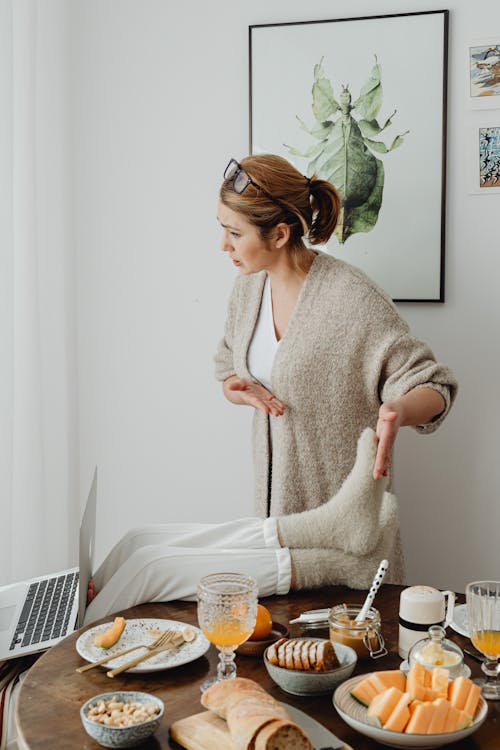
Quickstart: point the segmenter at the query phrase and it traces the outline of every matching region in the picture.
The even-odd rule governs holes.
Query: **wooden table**
[[[99,667],[80,675],[74,670],[83,663],[74,646],[80,631],[70,636],[40,657],[30,670],[21,689],[17,706],[17,721],[21,750],[96,750],[99,746],[84,732],[78,710],[83,702],[94,695],[112,690],[138,690],[153,693],[165,702],[165,714],[155,736],[141,747],[147,750],[178,747],[169,737],[168,728],[173,721],[200,711],[200,683],[216,670],[217,652],[213,646],[206,655],[187,665],[161,672],[131,675],[123,674],[112,680]],[[330,695],[307,698],[300,698],[285,693],[271,681],[261,659],[237,655],[238,675],[257,680],[278,699],[300,708],[319,721],[356,750],[376,750],[380,745],[349,728],[335,712]],[[305,610],[326,607],[343,602],[362,603],[366,592],[356,592],[343,587],[331,587],[313,591],[295,592],[283,597],[273,597],[263,600],[277,622],[285,624]],[[376,606],[381,613],[384,637],[390,654],[380,659],[358,662],[354,675],[378,669],[397,668],[401,661],[397,653],[398,628],[397,619],[401,587],[384,584],[377,596]],[[489,712],[486,722],[471,738],[446,746],[453,750],[500,750],[500,702],[489,702]],[[129,609],[123,614],[129,618],[153,617],[178,620],[197,625],[196,604],[183,602],[163,604],[148,604]],[[462,647],[470,647],[470,641],[449,629],[448,636]],[[466,657],[473,674],[480,674],[480,665]],[[299,626],[289,628],[293,636],[300,635]]]

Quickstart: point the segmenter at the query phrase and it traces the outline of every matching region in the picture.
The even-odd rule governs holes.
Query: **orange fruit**
[[[259,603],[257,609],[257,614],[256,623],[252,634],[249,638],[249,640],[265,640],[270,634],[272,627],[272,618],[268,609]]]

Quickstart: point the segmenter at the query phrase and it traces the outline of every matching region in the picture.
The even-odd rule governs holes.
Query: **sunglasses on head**
[[[246,188],[251,184],[257,189],[261,191],[266,197],[281,207],[282,205],[280,201],[274,197],[261,186],[253,180],[235,159],[231,159],[226,167],[224,171],[224,180],[232,180],[232,186],[234,191],[239,194],[243,193]]]

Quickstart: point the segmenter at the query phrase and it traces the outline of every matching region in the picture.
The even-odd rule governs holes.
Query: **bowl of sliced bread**
[[[264,654],[264,662],[267,670],[272,680],[288,693],[301,696],[308,695],[318,695],[332,692],[337,685],[350,677],[356,665],[357,659],[356,652],[350,647],[324,639],[323,638],[282,638],[267,648]]]

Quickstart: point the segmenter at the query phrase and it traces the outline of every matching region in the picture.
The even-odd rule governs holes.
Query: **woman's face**
[[[257,227],[247,221],[242,214],[231,209],[219,200],[218,209],[218,220],[223,230],[221,249],[227,253],[240,272],[245,275],[257,272],[269,268],[275,260],[274,254],[271,249],[269,244],[263,240]]]

